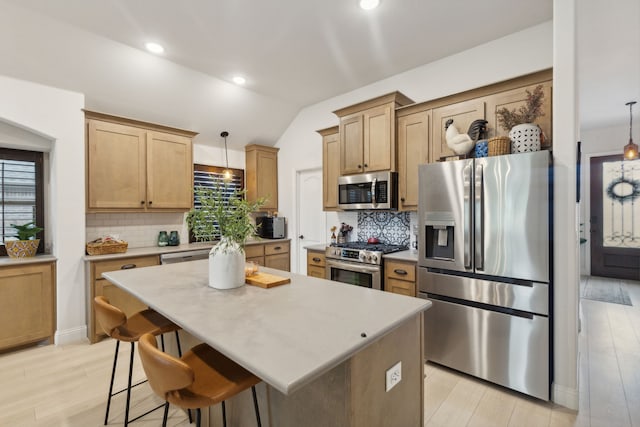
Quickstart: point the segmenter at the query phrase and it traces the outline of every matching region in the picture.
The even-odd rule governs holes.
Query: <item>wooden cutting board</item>
[[[266,273],[259,272],[248,277],[246,277],[246,283],[250,285],[258,286],[264,288],[270,288],[281,285],[290,283],[292,279],[285,277],[279,276]]]

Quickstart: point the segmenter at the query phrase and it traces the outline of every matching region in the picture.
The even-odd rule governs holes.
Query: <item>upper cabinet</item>
[[[492,136],[508,136],[509,131],[502,128],[499,124],[497,118],[497,111],[503,108],[510,110],[517,110],[524,105],[527,99],[527,92],[532,93],[538,85],[541,85],[544,96],[542,106],[543,115],[536,120],[536,124],[539,125],[544,135],[542,143],[542,148],[549,148],[551,144],[552,132],[552,85],[551,81],[543,81],[543,82],[531,84],[525,86],[504,91],[486,97],[487,115],[488,124],[487,128]]]
[[[87,179],[87,212],[117,212],[183,211],[191,209],[193,202],[193,174],[192,139],[197,133],[137,121],[93,112],[86,111]]]
[[[340,118],[339,131],[340,161],[340,174],[343,175],[388,170],[396,171],[395,116],[395,108],[414,102],[398,91],[333,112]]]
[[[337,125],[333,127],[316,131],[322,136],[323,150],[323,210],[326,211],[338,210],[338,178],[340,175],[340,158],[339,129]]]
[[[277,154],[280,149],[272,147],[254,144],[245,146],[245,164],[247,200],[254,201],[262,197],[267,200],[260,210],[272,212],[278,210],[278,183]]]
[[[432,156],[432,161],[438,161],[443,157],[456,155],[448,146],[446,141],[445,124],[449,119],[453,119],[453,124],[460,134],[467,133],[469,126],[474,120],[481,119],[485,119],[485,104],[483,100],[471,100],[460,102],[433,109],[433,120],[434,124],[433,133]]]
[[[431,125],[432,114],[431,110],[411,112],[407,114],[398,113],[397,122],[398,180],[398,209],[402,211],[407,210],[417,210],[418,202],[418,165],[428,163],[429,159],[431,132]]]

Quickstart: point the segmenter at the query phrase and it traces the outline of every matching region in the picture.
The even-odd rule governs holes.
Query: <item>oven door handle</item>
[[[380,266],[353,263],[349,262],[345,262],[330,260],[326,259],[326,267],[329,268],[335,267],[336,268],[363,273],[376,273],[380,272]]]

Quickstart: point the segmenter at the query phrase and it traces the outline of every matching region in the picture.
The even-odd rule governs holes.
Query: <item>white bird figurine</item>
[[[447,146],[457,154],[462,155],[468,154],[473,148],[476,142],[482,135],[485,131],[487,122],[486,120],[479,119],[472,122],[467,133],[460,134],[453,124],[454,119],[448,119],[445,124],[445,134]]]

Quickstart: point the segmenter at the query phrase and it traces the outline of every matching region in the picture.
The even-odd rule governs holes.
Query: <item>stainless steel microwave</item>
[[[393,210],[397,209],[397,173],[388,171],[379,172],[342,176],[338,178],[338,208],[346,210],[369,210],[378,209]]]

